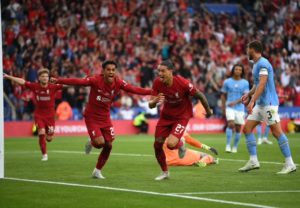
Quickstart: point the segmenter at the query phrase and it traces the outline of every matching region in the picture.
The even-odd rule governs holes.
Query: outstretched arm
[[[51,78],[50,81],[52,83],[54,83],[68,85],[73,85],[86,86],[90,86],[90,78],[83,79],[73,78]]]
[[[201,102],[203,106],[206,111],[206,117],[209,118],[212,114],[212,112],[210,108],[207,100],[203,93],[199,92],[201,91],[196,91],[195,95],[193,96],[197,99],[201,101],[199,102]]]
[[[24,79],[12,76],[4,73],[4,77],[2,78],[10,80],[17,83],[17,84],[21,85],[25,85],[25,81],[26,82]]]
[[[152,91],[151,89],[147,89],[139,87],[134,86],[129,84],[124,84],[126,85],[122,85],[121,89],[127,92],[140,95],[151,95]]]

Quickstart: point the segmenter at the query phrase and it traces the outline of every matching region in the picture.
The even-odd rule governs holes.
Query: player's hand
[[[157,97],[156,96],[157,102],[157,103],[161,104],[164,103],[165,99],[165,95],[164,97],[163,93],[159,93]]]
[[[245,93],[247,94],[244,94],[241,98],[243,104],[246,105],[248,104],[250,98],[249,93]]]
[[[216,155],[218,155],[218,153],[216,149],[212,147],[211,146],[209,150],[215,154]]]
[[[235,102],[232,102],[228,103],[229,108],[230,107],[233,107],[235,104]]]
[[[9,75],[5,73],[3,73],[3,78],[6,79],[10,76]]]
[[[254,106],[255,104],[253,100],[251,100],[247,106],[248,113],[251,114]]]
[[[57,82],[57,78],[51,77],[50,79],[50,83],[55,84]]]
[[[205,117],[208,118],[212,116],[213,114],[213,113],[212,109],[210,109],[206,111]]]

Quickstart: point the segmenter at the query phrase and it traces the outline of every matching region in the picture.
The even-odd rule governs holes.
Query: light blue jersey
[[[227,94],[226,107],[228,108],[232,108],[235,110],[244,112],[244,105],[241,103],[234,105],[236,106],[231,107],[227,106],[228,104],[228,103],[236,101],[242,97],[245,93],[249,92],[249,83],[248,81],[244,79],[236,80],[232,78],[229,78],[225,80],[223,86],[221,90],[222,92]]]
[[[256,104],[262,106],[267,106],[269,105],[274,106],[278,106],[279,104],[278,97],[276,91],[274,79],[274,73],[273,68],[269,61],[266,58],[262,57],[254,64],[252,74],[253,72],[254,83],[257,87],[259,83],[259,77],[262,75],[267,75],[268,79],[266,84],[264,90],[258,99],[257,98]]]

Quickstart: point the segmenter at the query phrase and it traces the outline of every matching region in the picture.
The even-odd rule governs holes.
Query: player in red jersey
[[[85,121],[91,141],[87,143],[86,148],[87,155],[91,150],[92,146],[98,149],[104,148],[98,157],[98,161],[92,175],[95,178],[104,179],[101,170],[108,159],[112,148],[112,143],[115,138],[113,126],[110,117],[110,108],[115,96],[119,94],[120,90],[123,90],[132,93],[142,95],[150,95],[152,91],[151,89],[146,89],[135,87],[116,77],[117,64],[113,61],[105,61],[102,65],[103,70],[101,75],[90,77],[83,79],[72,78],[62,79],[53,79],[53,81],[57,83],[71,85],[90,86],[91,88],[88,102],[84,114]]]
[[[204,95],[195,88],[189,81],[178,75],[173,75],[174,66],[170,60],[164,60],[158,66],[158,78],[155,79],[153,85],[153,93],[154,97],[150,100],[149,105],[150,108],[154,108],[160,103],[164,103],[160,118],[156,126],[154,146],[156,158],[163,172],[154,180],[161,180],[169,178],[169,173],[166,161],[166,157],[163,148],[164,141],[167,139],[167,147],[170,149],[178,149],[179,157],[183,158],[185,154],[185,148],[180,138],[181,138],[190,119],[193,115],[192,107],[191,96],[199,100],[205,108],[207,118],[211,116],[212,112]]]
[[[34,114],[35,124],[37,125],[39,138],[39,143],[42,154],[42,161],[47,161],[48,159],[46,144],[46,139],[49,143],[53,140],[53,136],[55,127],[55,96],[57,91],[62,89],[62,85],[49,83],[49,69],[43,68],[38,71],[38,79],[39,83],[32,83],[24,80],[24,79],[4,74],[4,78],[16,82],[16,83],[24,86],[29,89],[34,93],[35,101],[35,109]]]

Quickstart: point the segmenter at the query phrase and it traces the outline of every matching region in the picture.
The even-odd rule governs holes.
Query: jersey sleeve
[[[28,81],[26,81],[24,86],[29,89],[32,90],[34,90],[36,88],[36,84],[34,83],[32,83]]]
[[[62,89],[63,85],[59,84],[56,84],[54,85],[55,91],[58,91]]]
[[[118,82],[120,83],[120,88],[125,91],[128,92],[135,94],[144,95],[150,95],[152,94],[152,90],[150,89],[146,89],[134,86],[129,84],[123,80],[119,80]]]
[[[185,91],[191,96],[194,96],[196,94],[197,90],[192,83],[191,83],[187,80],[183,78],[181,78]]]
[[[91,86],[93,82],[92,83],[93,78],[89,77],[87,78],[82,79],[74,78],[61,78],[57,80],[57,84],[71,85],[86,86]]]
[[[268,76],[268,67],[265,63],[261,63],[263,64],[260,64],[259,69],[259,76],[266,75]]]
[[[188,91],[191,96],[194,96],[196,94],[197,90],[192,83],[188,82]]]

